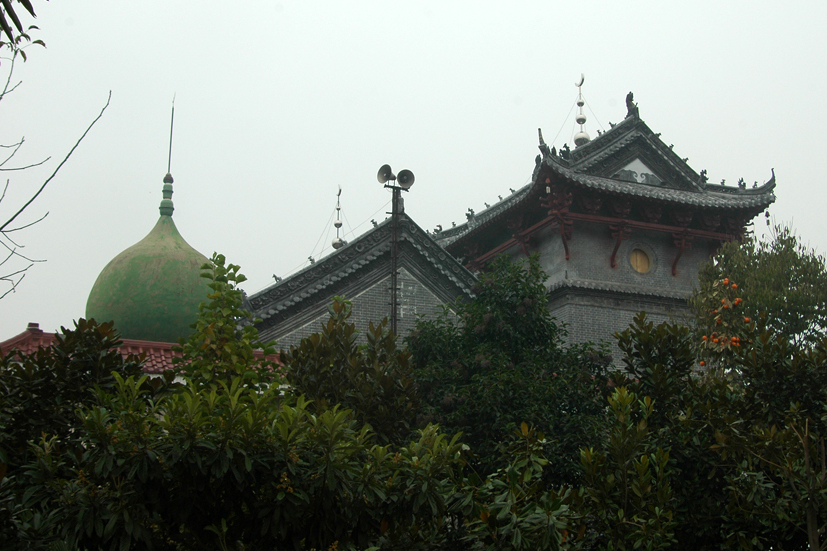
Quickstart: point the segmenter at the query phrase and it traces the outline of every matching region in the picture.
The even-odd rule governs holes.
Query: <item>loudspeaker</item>
[[[407,169],[403,169],[399,174],[397,178],[397,182],[400,187],[405,190],[409,189],[412,185],[414,183],[415,179],[413,172]]]
[[[384,184],[390,180],[395,180],[398,178],[392,172],[391,168],[388,164],[384,164],[379,170],[377,174],[377,178],[380,183]]]

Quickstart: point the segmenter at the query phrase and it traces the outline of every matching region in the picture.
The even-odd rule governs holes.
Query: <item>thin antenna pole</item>
[[[170,127],[169,153],[168,160],[168,173],[172,172],[171,171],[171,157],[173,136],[174,114],[174,108],[175,94],[174,94],[172,102],[171,122]]]

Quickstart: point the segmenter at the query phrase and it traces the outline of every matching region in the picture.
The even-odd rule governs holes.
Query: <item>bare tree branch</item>
[[[6,158],[0,162],[0,171],[18,171],[39,166],[51,159],[51,155],[39,162],[24,166],[9,168],[1,168],[13,158],[17,153],[25,142],[25,137],[22,137],[19,141],[13,144],[0,144],[0,148],[5,149],[12,149],[11,153]]]
[[[10,293],[15,291],[17,286],[20,284],[25,276],[26,271],[34,265],[31,264],[25,268],[7,276],[0,277],[0,280],[7,281],[11,282],[11,288],[1,295],[0,296],[0,300],[6,296]],[[19,279],[15,281],[10,277],[18,274],[22,274]]]
[[[7,162],[15,155],[25,141],[25,137],[22,137],[18,143],[6,145],[4,144],[0,144],[0,148],[13,149],[13,150],[6,159],[0,162],[0,166],[4,165]]]
[[[40,222],[48,216],[48,212],[33,222],[11,227],[13,222],[35,201],[72,155],[91,129],[101,118],[111,101],[111,90],[105,105],[54,170],[31,197],[9,218],[0,227],[0,250],[5,247],[7,254],[0,261],[0,265],[12,270],[10,273],[0,275],[0,282],[4,282],[11,286],[4,292],[0,293],[0,299],[15,291],[24,278],[28,270],[37,262],[44,262],[44,260],[36,260],[19,253],[23,246],[12,238],[10,234],[30,227]],[[8,75],[0,91],[0,100],[17,88],[23,81],[12,84],[12,76],[15,62],[18,55],[25,61],[26,55],[20,42],[24,41],[44,46],[43,42],[39,40],[32,42],[29,36],[23,32],[14,13],[10,11],[10,0],[0,0],[0,32],[5,31],[11,39],[11,30],[3,16],[7,13],[21,33],[9,43],[0,42],[0,48],[8,46],[12,53],[9,59],[10,65]],[[24,136],[18,142],[11,144],[0,144],[0,149],[9,151],[0,162],[0,171],[19,171],[43,165],[52,158],[48,157],[39,162],[17,167],[3,168],[18,152],[25,141]],[[6,265],[16,258],[24,260],[29,264],[15,271],[12,264]],[[7,179],[0,195],[0,203],[5,199],[10,183]],[[26,0],[19,0],[26,6]]]
[[[24,166],[11,168],[0,168],[0,172],[13,171],[18,171],[39,166],[45,163],[51,159],[51,156],[50,156],[39,162]],[[0,165],[1,166],[6,161],[3,161]],[[14,154],[12,152],[12,157]]]
[[[12,92],[23,81],[20,81],[11,88],[9,88],[13,72],[15,60],[18,54],[16,49],[14,49],[12,57],[10,59],[10,67],[7,79],[2,91],[0,94],[0,101],[4,98],[6,94]]]
[[[14,228],[5,230],[2,232],[4,236],[8,238],[7,235],[9,233],[21,230],[37,224],[48,216],[49,212],[48,211],[38,219],[30,223]]]
[[[7,258],[0,262],[0,265],[4,264],[8,260],[13,256],[19,257],[27,261],[32,263],[36,263],[45,262],[45,260],[39,260],[30,258],[26,256],[21,253],[17,250],[24,247],[18,244],[5,235],[1,236],[11,242],[15,246],[11,247],[0,239],[0,244],[7,249],[10,253]]]
[[[92,122],[53,172],[44,182],[35,194],[10,218],[0,227],[0,232],[3,232],[8,225],[12,222],[36,199],[67,161],[91,129],[102,116],[106,109],[109,105],[111,100],[111,92],[110,90],[106,103],[96,118]]]
[[[0,148],[8,149],[12,149],[11,153],[6,158],[0,162],[0,167],[2,167],[14,157],[25,142],[25,137],[22,137],[19,141],[13,144],[0,144]],[[42,161],[28,165],[19,167],[7,168],[0,168],[0,171],[18,171],[39,166],[51,159],[51,155]]]

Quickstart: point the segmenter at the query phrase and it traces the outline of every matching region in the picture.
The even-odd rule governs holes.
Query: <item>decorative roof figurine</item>
[[[632,90],[627,94],[626,99],[627,113],[626,118],[633,117],[638,117],[639,113],[638,106],[634,102],[634,96]]]

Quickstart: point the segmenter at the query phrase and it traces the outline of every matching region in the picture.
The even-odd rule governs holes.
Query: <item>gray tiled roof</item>
[[[467,222],[435,234],[430,235],[440,246],[444,247],[457,240],[477,227],[494,218],[514,205],[520,203],[531,190],[534,184],[532,182],[519,189],[501,201],[496,203],[490,207],[472,216]]]
[[[566,288],[605,291],[628,294],[651,296],[665,298],[685,300],[689,298],[690,294],[685,292],[664,288],[659,288],[648,286],[633,285],[615,282],[574,279],[564,279],[552,283],[548,289],[548,293],[553,293],[558,290]]]
[[[671,150],[643,121],[636,117],[629,117],[588,143],[573,150],[567,161],[553,154],[547,148],[541,145],[542,156],[538,158],[532,182],[501,201],[471,217],[467,222],[432,236],[441,246],[446,247],[501,214],[524,201],[537,183],[537,177],[543,167],[579,186],[619,195],[644,198],[695,207],[730,210],[752,210],[765,208],[775,201],[775,178],[774,173],[769,181],[760,187],[748,189],[700,183],[700,176]],[[588,174],[602,161],[628,147],[634,147],[633,142],[640,144],[664,163],[679,173],[683,188],[645,184]]]
[[[339,249],[279,282],[249,296],[249,305],[257,316],[266,319],[311,297],[364,268],[390,251],[390,218],[381,223]],[[467,295],[471,296],[471,287],[475,281],[474,276],[411,219],[403,214],[400,221],[399,238],[408,242],[422,255],[435,270],[447,278]]]
[[[721,186],[709,186],[701,191],[692,191],[630,182],[580,173],[564,167],[551,157],[544,159],[545,165],[550,167],[554,172],[583,186],[621,195],[642,197],[691,206],[724,209],[749,209],[769,206],[775,199],[774,193],[775,181],[774,177],[761,187],[743,190]]]

